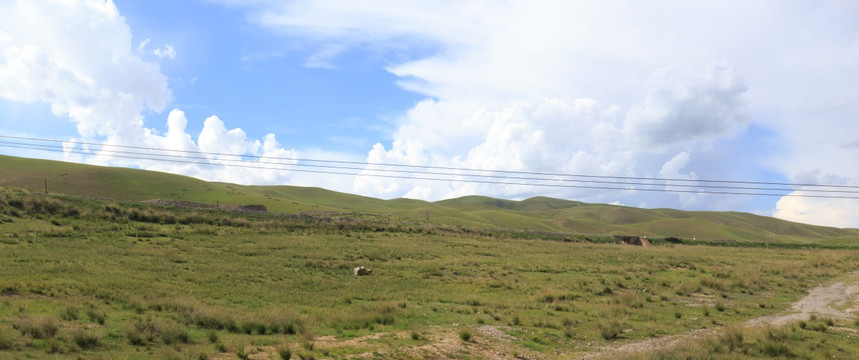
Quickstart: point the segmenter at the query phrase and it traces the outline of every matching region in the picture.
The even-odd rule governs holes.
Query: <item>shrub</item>
[[[60,318],[66,321],[73,321],[78,319],[78,312],[79,310],[77,306],[73,305],[66,305],[63,310],[64,311],[60,314]]]
[[[103,312],[93,308],[89,308],[86,313],[89,320],[97,323],[101,325],[104,325],[106,317],[106,313]]]
[[[268,329],[264,323],[256,321],[247,321],[241,324],[241,332],[249,335],[255,333],[260,335],[264,335]],[[277,331],[272,331],[275,332]]]
[[[620,322],[616,320],[612,319],[611,320],[601,321],[598,325],[598,327],[600,334],[605,340],[609,340],[617,338],[621,334],[622,330]]]
[[[769,340],[776,341],[780,342],[788,339],[788,335],[785,331],[785,330],[781,328],[776,328],[771,327],[767,328],[767,337]]]
[[[177,325],[172,323],[162,322],[156,322],[150,319],[139,320],[132,326],[126,329],[125,335],[131,345],[142,346],[159,338],[165,345],[170,345],[178,343],[186,343],[190,342],[190,336],[188,332]]]
[[[311,340],[307,340],[302,343],[302,347],[306,350],[309,351],[313,351],[315,346],[313,342]]]
[[[381,314],[383,315],[378,315],[374,316],[373,321],[374,322],[381,325],[391,325],[394,323],[394,319],[393,315],[389,314]]]
[[[50,354],[65,353],[67,350],[64,342],[59,340],[56,338],[51,338],[46,341],[45,347],[45,351]]]
[[[721,336],[720,343],[725,345],[731,351],[742,347],[744,336],[742,329],[737,327],[730,327],[724,331],[723,335]]]
[[[467,330],[461,330],[459,334],[460,339],[465,342],[469,342],[471,340],[472,334]]]
[[[411,339],[416,341],[421,339],[421,335],[417,332],[416,331],[412,331],[411,334]]]
[[[762,351],[765,355],[771,357],[792,357],[793,355],[790,350],[785,344],[780,342],[769,341],[764,344]]]
[[[136,346],[143,346],[147,344],[147,340],[140,331],[132,330],[126,330],[125,334],[126,338],[129,342],[129,344]]]
[[[290,360],[292,357],[292,351],[290,347],[286,345],[280,345],[276,350],[278,355],[280,359],[285,360]]]
[[[211,344],[212,343],[214,344],[218,342],[219,339],[217,333],[213,331],[210,331],[207,336],[207,337]]]
[[[59,329],[59,326],[55,320],[46,318],[37,319],[39,318],[22,317],[18,319],[13,326],[16,330],[20,331],[22,335],[37,339],[46,339],[53,338],[57,333]]]
[[[100,337],[96,334],[89,331],[82,330],[74,333],[73,340],[80,348],[85,349],[90,349],[99,346],[100,341]]]
[[[175,343],[188,343],[190,339],[188,332],[184,329],[182,329],[177,326],[173,325],[160,326],[158,330],[159,334],[159,337],[165,345],[171,345]]]
[[[239,359],[243,360],[247,360],[250,359],[250,352],[242,348],[236,351],[236,355]]]

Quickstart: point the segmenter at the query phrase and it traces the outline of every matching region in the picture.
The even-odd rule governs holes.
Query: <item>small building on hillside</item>
[[[647,247],[651,246],[651,243],[648,241],[646,236],[641,236],[619,235],[613,235],[614,239],[622,244],[629,245],[633,245]]]

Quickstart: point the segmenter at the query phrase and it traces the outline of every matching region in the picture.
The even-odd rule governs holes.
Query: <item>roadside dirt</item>
[[[750,320],[746,324],[747,326],[782,325],[808,319],[812,313],[836,319],[852,319],[856,317],[857,305],[859,305],[859,272],[855,272],[849,279],[826,286],[820,286],[811,290],[807,296],[793,304],[791,313],[762,317]]]
[[[779,314],[751,319],[744,323],[743,327],[780,326],[803,320],[808,320],[812,314],[837,319],[856,319],[859,311],[859,270],[843,281],[838,282],[828,285],[821,285],[811,290],[808,295],[796,302],[789,311]],[[618,346],[607,346],[602,348],[597,352],[586,354],[581,359],[593,359],[614,358],[620,355],[627,355],[670,348],[686,340],[714,335],[718,332],[713,329],[702,329],[683,334],[674,335],[623,344]]]

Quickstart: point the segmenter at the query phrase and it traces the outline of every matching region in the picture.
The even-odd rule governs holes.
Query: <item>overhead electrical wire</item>
[[[1,138],[58,143],[72,143],[76,145],[86,145],[168,152],[237,157],[238,158],[263,159],[275,159],[293,161],[299,161],[361,165],[371,165],[393,167],[468,171],[547,176],[558,176],[592,178],[640,180],[709,183],[749,184],[766,185],[778,185],[796,187],[823,187],[859,189],[859,186],[824,184],[774,182],[728,180],[696,179],[619,176],[579,174],[538,172],[466,168],[448,167],[440,166],[380,163],[302,158],[276,157],[242,154],[234,154],[186,150],[164,149],[136,146],[73,141],[67,141],[51,139],[8,136],[0,135]]]
[[[489,184],[612,190],[734,195],[759,196],[787,196],[838,199],[859,199],[859,196],[846,196],[833,194],[859,194],[859,186],[724,180],[633,177],[498,170],[365,162],[233,154],[82,142],[65,142],[61,140],[8,136],[0,135],[0,139],[22,140],[26,142],[0,140],[0,147],[101,156],[149,161],[243,168],[311,173],[385,178]],[[77,149],[78,145],[100,147],[96,150]],[[148,152],[116,150],[110,148],[140,150]],[[58,143],[73,144],[73,148],[54,144]],[[599,184],[603,185],[572,185],[568,183]],[[782,186],[790,187],[763,187],[759,185]],[[688,184],[692,182],[718,185]],[[409,174],[418,176],[391,175],[393,174]],[[346,166],[342,165],[361,165],[362,167]],[[747,191],[771,191],[761,193]],[[456,171],[452,172],[441,172],[437,170]],[[609,186],[605,185],[628,185],[624,186]],[[793,191],[805,192],[799,194]]]

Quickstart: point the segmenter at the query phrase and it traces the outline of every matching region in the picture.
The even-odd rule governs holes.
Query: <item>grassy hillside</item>
[[[517,201],[477,196],[469,196],[432,203],[406,199],[384,200],[316,188],[287,186],[248,186],[207,182],[184,176],[132,169],[102,167],[51,161],[0,156],[0,185],[42,191],[47,180],[48,192],[78,196],[135,201],[158,199],[187,201],[204,204],[265,205],[270,212],[295,213],[299,212],[358,213],[398,217],[414,221],[487,228],[503,228],[594,235],[627,234],[706,240],[722,240],[742,242],[859,244],[859,230],[814,226],[744,213],[689,211],[666,209],[643,209],[540,197]]]

